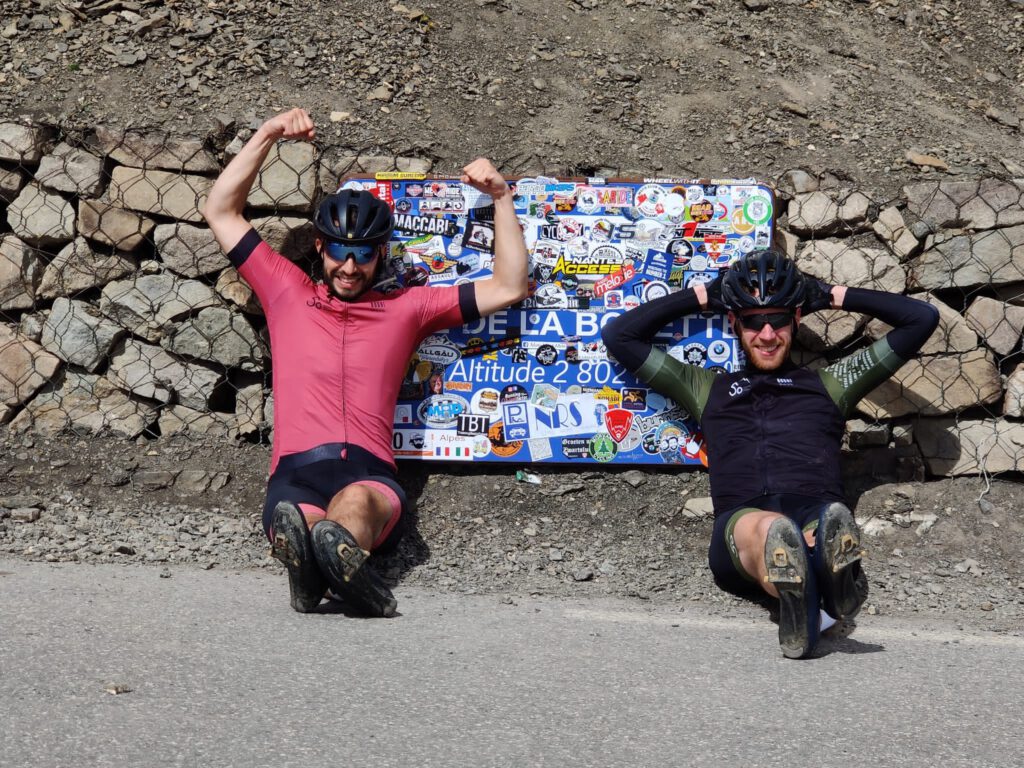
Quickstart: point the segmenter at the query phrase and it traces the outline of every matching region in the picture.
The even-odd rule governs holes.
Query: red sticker
[[[617,444],[623,441],[628,434],[634,418],[634,414],[630,411],[620,408],[613,408],[605,412],[605,423],[610,435]]]

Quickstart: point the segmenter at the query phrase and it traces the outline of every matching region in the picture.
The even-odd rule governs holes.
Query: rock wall
[[[272,424],[268,341],[259,303],[221,253],[199,212],[216,176],[248,135],[243,132],[221,148],[213,138],[104,127],[81,133],[56,127],[0,121],[0,422],[13,431],[111,433],[130,438],[204,434],[251,440],[266,440]],[[814,176],[796,168],[773,180],[778,198],[777,240],[805,271],[829,282],[912,294],[938,306],[941,324],[920,355],[867,397],[847,430],[851,460],[866,473],[902,478],[1024,470],[1024,179],[938,177],[906,186],[898,200],[875,200],[835,175]],[[283,142],[268,156],[249,197],[248,215],[266,240],[301,265],[314,269],[310,214],[321,189],[333,189],[344,173],[394,170],[428,172],[432,163],[416,157],[351,156],[330,147]],[[884,335],[884,323],[843,312],[821,312],[801,324],[798,355],[809,365],[820,365]]]

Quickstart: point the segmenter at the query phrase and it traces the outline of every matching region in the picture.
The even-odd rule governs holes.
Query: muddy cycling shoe
[[[332,591],[345,602],[368,615],[378,617],[394,617],[398,604],[391,592],[372,568],[365,563],[370,553],[359,546],[351,533],[342,526],[332,521],[322,520],[312,528],[313,549],[316,560]]]
[[[837,619],[854,618],[867,598],[868,584],[860,563],[864,552],[860,543],[860,531],[850,510],[842,503],[832,503],[825,507],[820,514],[812,560],[824,610]]]
[[[803,658],[810,655],[818,641],[820,634],[820,621],[819,600],[814,573],[810,567],[803,535],[796,523],[787,518],[780,518],[771,523],[765,543],[765,563],[767,570],[766,580],[775,586],[779,593],[779,640],[782,653],[789,658]]]
[[[272,544],[271,555],[282,562],[288,570],[291,606],[295,611],[305,613],[312,612],[319,604],[327,589],[327,583],[320,571],[314,555],[309,531],[303,515],[296,505],[287,501],[277,503],[272,514],[271,525]]]

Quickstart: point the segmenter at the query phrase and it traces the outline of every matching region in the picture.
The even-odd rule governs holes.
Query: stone
[[[778,226],[775,232],[774,244],[788,257],[795,260],[799,243],[799,238],[794,234]]]
[[[0,423],[4,422],[12,407],[22,405],[30,399],[47,383],[51,380],[61,365],[60,359],[46,350],[40,345],[19,333],[6,324],[0,323]]]
[[[261,167],[248,198],[248,205],[257,208],[311,212],[317,197],[317,166],[314,146],[307,142],[278,142],[271,150]]]
[[[433,169],[433,161],[427,158],[415,157],[397,156],[395,159],[395,167],[397,171],[404,173],[421,174],[425,176]]]
[[[83,237],[79,237],[62,249],[44,271],[36,294],[42,298],[50,299],[60,296],[69,296],[98,287],[131,274],[137,267],[134,260],[124,254],[101,254],[94,251]]]
[[[162,348],[144,343],[133,338],[120,342],[111,355],[110,366],[107,375],[111,382],[139,397],[161,401],[167,403],[174,399],[182,405],[197,410],[209,410],[209,402],[217,386],[224,379],[221,374],[202,365],[180,361]]]
[[[0,310],[27,309],[34,307],[36,293],[44,267],[37,253],[26,243],[14,235],[8,234],[0,236]]]
[[[263,418],[264,404],[264,394],[262,385],[258,382],[237,388],[235,414],[238,435],[245,437],[259,433],[265,425]]]
[[[985,345],[1000,355],[1007,355],[1018,349],[1021,335],[1024,330],[1024,307],[1016,306],[983,296],[979,296],[974,300],[965,313],[966,322],[978,333]]]
[[[921,167],[933,168],[944,171],[948,170],[948,164],[941,159],[935,156],[922,153],[912,149],[906,151],[905,158],[909,164]]]
[[[811,352],[821,352],[839,346],[854,337],[867,318],[862,315],[841,310],[821,310],[802,319],[797,331],[797,337],[801,345]]]
[[[199,173],[217,173],[220,168],[215,156],[205,148],[199,139],[176,137],[167,133],[117,129],[98,125],[96,131],[97,142],[102,152],[121,164],[137,168],[158,169]]]
[[[106,245],[114,247],[121,251],[130,252],[134,251],[148,241],[156,223],[149,218],[104,201],[92,200],[81,200],[79,204],[78,231],[84,238]]]
[[[896,293],[903,293],[906,287],[906,274],[896,258],[887,251],[850,245],[836,240],[815,240],[807,244],[800,252],[797,262],[801,270],[831,285],[867,288]]]
[[[198,496],[212,490],[219,490],[226,485],[230,477],[228,472],[211,472],[203,470],[184,470],[178,473],[173,486],[175,492],[182,495]]]
[[[302,218],[273,216],[253,220],[252,224],[263,239],[275,250],[293,261],[316,258],[315,243],[317,232],[311,220]],[[223,257],[220,264],[223,266]]]
[[[44,322],[44,316],[38,312],[24,313],[20,319],[17,329],[19,333],[37,343],[41,340],[42,327]]]
[[[1006,380],[1006,386],[1003,404],[1003,415],[1012,418],[1024,418],[1024,362],[1016,367]]]
[[[120,166],[113,169],[109,191],[109,199],[114,205],[143,213],[159,215],[195,223],[204,221],[201,213],[207,194],[214,183],[211,179],[197,175],[154,170],[142,170]]]
[[[24,125],[8,121],[0,122],[0,161],[21,165],[36,165],[40,160],[47,144],[53,136],[54,132],[51,128],[35,125]]]
[[[73,147],[61,141],[52,152],[44,156],[35,175],[37,182],[46,189],[69,193],[88,198],[98,197],[103,192],[102,159],[82,149]]]
[[[960,412],[981,405],[986,405],[999,401],[1002,396],[1001,378],[991,352],[981,349],[970,352],[948,355],[925,356],[911,360],[902,367],[889,379],[870,392],[858,405],[858,409],[873,419],[895,418],[911,415],[941,415]]]
[[[59,297],[54,302],[42,330],[41,342],[44,347],[65,361],[83,368],[92,373],[105,361],[115,343],[125,335],[125,330],[104,318],[98,309],[85,302]]]
[[[130,399],[103,377],[66,371],[62,382],[48,387],[31,401],[11,422],[10,429],[15,434],[33,431],[43,435],[54,435],[65,431],[94,435],[107,432],[130,439],[138,437],[156,419],[156,409],[151,405]]]
[[[882,423],[871,423],[858,419],[852,419],[846,422],[846,429],[850,448],[856,450],[864,448],[884,446],[888,445],[890,438],[890,426]]]
[[[1024,224],[1024,189],[1014,183],[994,178],[986,178],[981,180],[924,182],[908,185],[904,189],[908,210],[931,226],[932,230],[956,228],[980,230]]]
[[[933,474],[943,476],[971,475],[985,473],[990,474],[1024,470],[1024,424],[998,419],[968,420],[950,419],[921,419],[916,426],[915,436],[929,471]]]
[[[10,203],[15,199],[25,183],[27,177],[19,171],[0,167],[0,200],[4,203]]]
[[[904,261],[916,252],[920,244],[918,240],[907,226],[899,209],[893,205],[881,211],[876,221],[872,224],[872,228],[878,237],[884,241],[887,245],[900,260]]]
[[[182,405],[175,405],[165,409],[161,414],[158,424],[162,438],[176,435],[187,436],[199,436],[219,438],[232,438],[237,432],[236,417],[232,414],[196,410]]]
[[[929,355],[972,351],[979,347],[979,337],[960,313],[930,293],[913,293],[910,297],[933,304],[939,311],[939,324],[920,350],[920,354]],[[880,339],[893,328],[881,320],[873,319],[866,325],[865,332],[874,340]]]
[[[244,370],[255,371],[262,370],[267,355],[251,325],[242,315],[225,307],[208,307],[195,316],[179,323],[162,343],[165,348],[178,355],[201,360],[217,362],[227,367],[240,367]]]
[[[795,233],[802,236],[816,235],[821,236],[835,233],[841,226],[842,222],[839,217],[839,208],[835,200],[821,190],[807,193],[795,195],[788,205],[788,228]]]
[[[159,490],[170,487],[174,483],[178,473],[165,470],[137,470],[131,477],[132,486],[143,491],[152,491]]]
[[[872,202],[870,198],[865,194],[859,191],[854,191],[845,197],[841,202],[838,209],[838,216],[841,221],[849,226],[854,227],[861,225],[867,220]]]
[[[210,229],[182,223],[156,225],[154,239],[159,255],[168,269],[180,275],[193,278],[219,271],[228,262]]]
[[[813,175],[802,169],[792,169],[783,173],[779,179],[778,186],[781,191],[790,195],[799,195],[806,194],[818,191],[819,185],[817,176]]]
[[[713,500],[709,497],[695,497],[686,500],[682,509],[684,515],[688,518],[709,518],[713,516],[714,512]]]
[[[59,195],[48,192],[34,182],[24,187],[15,200],[10,203],[7,212],[7,220],[12,232],[29,244],[46,249],[61,247],[73,239],[75,229],[75,211],[73,205],[67,200]]]
[[[1024,281],[1024,225],[965,235],[937,235],[929,239],[930,247],[910,262],[909,282],[912,286],[926,290],[955,287],[966,288]]]
[[[229,302],[237,306],[244,312],[249,314],[262,315],[262,309],[254,291],[239,275],[233,267],[228,267],[222,271],[217,280],[215,286],[216,293]]]
[[[170,273],[140,275],[134,279],[108,283],[101,292],[100,310],[131,332],[153,342],[158,341],[164,336],[168,325],[204,308],[219,305],[214,289],[198,281],[181,279]]]
[[[906,230],[906,225],[903,217],[898,207],[894,206],[890,206],[881,210],[876,221],[872,224],[872,228],[878,237],[886,241],[892,241],[896,239],[902,231]]]

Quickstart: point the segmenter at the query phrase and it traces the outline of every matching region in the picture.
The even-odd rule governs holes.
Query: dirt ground
[[[1024,7],[1016,0],[965,1],[953,0],[703,0],[691,2],[660,0],[459,0],[412,3],[286,1],[268,3],[129,0],[19,0],[5,3],[0,29],[10,49],[0,76],[0,112],[87,126],[103,122],[215,132],[260,122],[276,110],[303,105],[315,116],[325,145],[429,156],[449,172],[476,154],[492,155],[506,171],[592,175],[617,170],[640,176],[668,175],[775,178],[788,169],[832,170],[883,200],[894,196],[902,183],[937,170],[907,161],[908,149],[932,157],[954,174],[1022,173],[1020,124],[1024,77]]]

